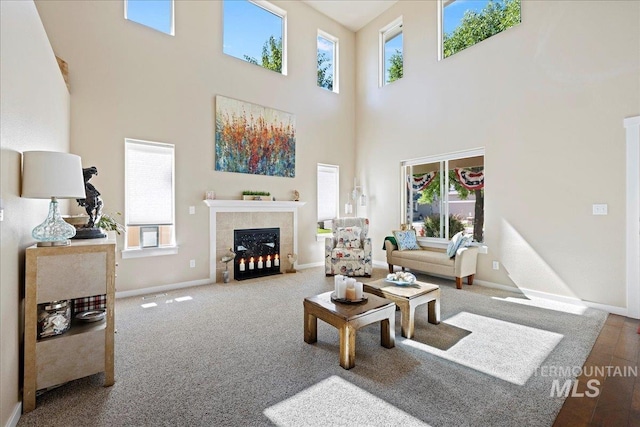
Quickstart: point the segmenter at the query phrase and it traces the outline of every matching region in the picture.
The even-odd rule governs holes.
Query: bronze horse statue
[[[94,228],[96,223],[100,220],[103,204],[100,193],[92,184],[88,182],[93,176],[98,174],[97,168],[94,166],[87,168],[83,168],[83,174],[85,185],[85,194],[86,198],[82,199],[76,199],[80,207],[84,207],[89,217],[88,221],[84,228]]]

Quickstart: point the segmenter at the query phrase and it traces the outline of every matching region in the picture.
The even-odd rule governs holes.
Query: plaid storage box
[[[93,310],[102,309],[106,309],[106,294],[102,294],[104,295],[99,295],[87,297],[78,298],[73,300],[73,315],[86,311]]]

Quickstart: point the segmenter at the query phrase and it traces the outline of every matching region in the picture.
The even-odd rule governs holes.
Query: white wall
[[[486,149],[485,234],[490,253],[479,256],[478,280],[626,307],[624,239],[625,227],[624,118],[640,113],[640,3],[635,1],[522,1],[522,24],[444,60],[437,61],[437,2],[401,1],[356,34],[357,65],[357,171],[362,171],[370,199],[370,214],[373,240],[379,242],[401,223],[399,204],[399,165],[401,160],[481,147]],[[404,21],[404,78],[379,90],[377,85],[378,30],[402,14]],[[608,216],[592,216],[592,203],[608,203]],[[380,245],[375,244],[375,259],[384,258]],[[490,269],[493,259],[501,262],[500,272]]]
[[[86,2],[38,1],[37,6],[56,54],[68,62],[71,88],[71,147],[83,157],[84,166],[96,165],[100,174],[91,181],[102,194],[106,212],[124,212],[123,140],[127,137],[176,144],[176,208],[178,255],[138,259],[119,259],[117,290],[122,291],[206,279],[209,275],[208,211],[202,200],[206,190],[213,189],[219,199],[239,199],[242,190],[267,190],[280,200],[290,200],[294,189],[298,190],[305,205],[299,213],[299,264],[323,262],[323,243],[315,240],[316,204],[316,166],[318,162],[341,165],[343,193],[349,189],[353,175],[355,130],[354,61],[355,35],[301,2],[273,2],[288,13],[288,76],[283,76],[222,53],[222,1],[180,1],[175,3],[176,36],[172,37],[124,19],[123,1]],[[271,177],[214,171],[214,99],[218,94],[296,114],[296,178]],[[318,27],[340,39],[340,92],[339,96],[316,86],[316,38]],[[188,206],[196,206],[196,215],[188,215]],[[196,268],[189,268],[190,259],[196,259]]]
[[[69,95],[35,6],[32,1],[1,1],[0,6],[0,95],[1,189],[0,196],[3,200],[4,218],[0,225],[0,343],[0,426],[16,421],[20,413],[21,394],[19,389],[22,339],[22,299],[24,295],[24,249],[34,243],[30,231],[47,217],[48,200],[20,199],[21,153],[28,150],[69,151]]]

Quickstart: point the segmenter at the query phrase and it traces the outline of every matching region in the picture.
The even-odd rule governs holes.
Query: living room
[[[175,214],[177,254],[125,259],[118,255],[117,292],[146,294],[160,288],[210,284],[209,210],[202,200],[206,190],[215,190],[217,200],[239,200],[244,189],[269,191],[277,200],[290,200],[294,189],[305,204],[298,210],[298,269],[313,269],[323,264],[324,244],[316,238],[316,171],[318,163],[339,165],[341,204],[352,189],[356,177],[369,199],[360,214],[369,218],[375,267],[386,268],[383,239],[401,224],[402,161],[483,148],[487,180],[484,241],[488,253],[479,255],[476,284],[526,291],[631,317],[640,309],[632,304],[627,262],[627,187],[624,119],[640,114],[640,34],[638,2],[572,1],[542,2],[524,0],[521,24],[451,57],[438,61],[438,1],[399,1],[355,32],[299,1],[272,2],[287,12],[287,75],[276,73],[223,54],[223,1],[175,2],[175,36],[166,35],[126,20],[122,1],[86,2],[48,1],[2,2],[2,234],[1,423],[10,422],[20,401],[20,371],[25,248],[33,244],[31,229],[43,219],[47,203],[20,197],[21,153],[30,150],[66,151],[82,156],[83,167],[96,166],[100,172],[92,181],[102,194],[106,212],[125,212],[124,140],[128,138],[176,144]],[[217,94],[295,114],[297,138],[295,176],[288,178],[215,171],[215,101]],[[401,16],[404,24],[404,76],[393,84],[379,86],[379,31]],[[339,94],[316,87],[316,38],[319,28],[340,40]],[[62,58],[69,66],[69,91],[63,81],[54,56]],[[607,204],[608,215],[592,215],[593,204]],[[78,211],[72,202],[62,206],[65,214]]]

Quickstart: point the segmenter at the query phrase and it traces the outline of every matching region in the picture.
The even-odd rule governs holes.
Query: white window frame
[[[438,16],[437,28],[438,32],[438,60],[440,61],[447,58],[444,57],[444,10],[446,6],[453,3],[458,0],[437,0]],[[474,46],[492,37],[490,36],[468,47]],[[494,36],[509,29],[515,27],[514,26],[507,28],[499,33],[494,34]],[[522,13],[521,11],[520,22],[522,21]],[[455,54],[449,55],[451,56],[456,55]],[[459,51],[455,53],[462,52]]]
[[[320,209],[321,205],[321,199],[320,197],[322,189],[320,187],[320,181],[319,176],[322,171],[326,172],[330,172],[334,174],[336,194],[335,193],[334,208],[334,213],[333,217],[338,219],[340,212],[340,206],[339,197],[340,189],[339,185],[340,179],[340,169],[338,165],[318,163],[317,166],[317,211],[316,215],[317,219],[317,222],[321,221]],[[318,234],[317,237],[323,239],[329,235],[327,234]]]
[[[332,60],[333,66],[333,88],[331,91],[335,93],[339,93],[339,39],[336,37],[322,30],[318,29],[317,37],[321,37],[333,43],[334,47]],[[322,88],[326,90],[328,89]]]
[[[171,36],[175,36],[175,0],[171,0],[171,23],[170,32],[168,33],[148,25],[128,18],[127,14],[128,12],[128,0],[124,0],[124,16],[126,20],[145,26],[161,33],[166,34]]]
[[[400,16],[379,31],[379,87],[381,88],[387,85],[385,77],[386,65],[385,45],[387,41],[393,38],[403,32],[403,17]],[[402,50],[403,56],[403,69],[404,67],[404,41]]]
[[[264,0],[248,0],[248,2],[253,4],[281,18],[282,22],[282,26],[281,30],[282,34],[282,66],[281,75],[287,75],[288,71],[287,65],[288,63],[288,46],[287,39],[288,41],[287,32],[287,11],[274,5],[274,4]],[[224,21],[224,13],[223,16],[223,26],[227,24]],[[259,67],[264,69],[263,65],[258,64]],[[233,57],[236,56],[226,54]],[[233,1],[231,0],[223,0],[226,1]],[[224,46],[223,48],[223,54],[224,52]]]
[[[413,200],[407,200],[406,184],[410,173],[411,167],[413,166],[431,163],[445,162],[444,172],[448,172],[448,162],[454,160],[472,157],[485,156],[485,148],[476,148],[472,149],[432,156],[423,157],[401,161],[400,167],[401,183],[401,192],[400,217],[404,223],[407,217],[407,209],[413,209]],[[424,237],[418,236],[417,239],[421,245],[427,247],[446,248],[450,239],[448,238]],[[441,194],[446,194],[447,198],[446,202],[442,206],[444,218],[449,218],[449,203],[448,196],[450,191],[441,188]],[[448,219],[445,223],[445,231],[444,235],[448,237]],[[441,187],[446,186],[449,180],[440,180]],[[442,176],[443,170],[439,170],[439,176]],[[478,243],[480,246],[484,243]]]
[[[125,236],[124,240],[126,248],[122,250],[122,259],[174,254],[178,254],[178,247],[176,244],[175,198],[175,145],[158,142],[141,140],[129,138],[125,138]],[[142,241],[140,246],[136,247],[127,247],[129,230],[128,227],[133,226],[139,227],[141,225],[130,225],[129,221],[127,205],[128,195],[127,197],[128,181],[129,177],[127,176],[128,164],[128,155],[129,149],[128,144],[144,145],[169,148],[172,150],[172,186],[171,190],[172,196],[172,210],[171,214],[172,220],[172,231],[171,244],[152,248],[142,247]]]

